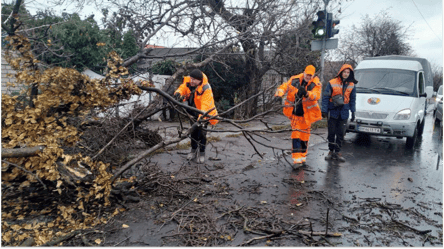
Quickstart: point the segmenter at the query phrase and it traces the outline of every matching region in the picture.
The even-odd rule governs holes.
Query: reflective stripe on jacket
[[[206,112],[212,108],[215,107],[213,93],[207,77],[203,72],[203,77],[202,84],[198,85],[194,93],[194,106],[201,111]],[[184,101],[187,101],[191,96],[191,91],[189,87],[190,80],[190,76],[185,76],[183,82],[175,92],[175,93],[179,93],[184,97]],[[210,124],[215,125],[220,121],[212,118],[211,120],[209,120]],[[210,112],[209,115],[214,116],[218,114],[216,108]],[[201,115],[199,113],[199,118]]]
[[[318,77],[313,77],[311,81],[307,83],[305,87],[308,93],[308,97],[303,97],[302,102],[304,113],[304,118],[307,124],[310,125],[313,123],[322,119],[321,111],[318,102],[320,98],[322,86],[320,82]],[[301,74],[292,76],[289,80],[278,87],[275,96],[283,97],[287,92],[287,97],[285,101],[285,105],[289,105],[288,107],[284,107],[283,110],[284,115],[291,119],[293,114],[295,95],[297,94],[298,90],[294,85],[302,82],[304,75],[303,73]]]

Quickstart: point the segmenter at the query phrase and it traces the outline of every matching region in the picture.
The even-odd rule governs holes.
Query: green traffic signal
[[[318,27],[314,29],[313,28],[312,34],[313,32],[314,38],[320,38],[324,37],[325,33],[325,28],[323,27]]]
[[[314,36],[314,38],[323,38],[326,34],[326,18],[325,11],[319,11],[315,14],[318,16],[317,20],[312,22],[313,27],[312,32]]]

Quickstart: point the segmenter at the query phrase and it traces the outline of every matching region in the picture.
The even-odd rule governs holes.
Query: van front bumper
[[[387,122],[361,119],[357,119],[353,122],[349,121],[347,127],[347,132],[362,133],[373,135],[385,136],[398,137],[413,137],[416,127],[416,122],[405,121],[393,122]]]

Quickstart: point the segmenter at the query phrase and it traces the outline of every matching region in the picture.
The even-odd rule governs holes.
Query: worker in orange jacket
[[[214,103],[213,93],[207,77],[203,72],[198,69],[194,69],[189,76],[184,77],[183,83],[179,87],[174,94],[174,98],[180,102],[187,101],[188,105],[196,108],[204,112],[206,112],[216,106]],[[205,159],[206,133],[207,122],[204,125],[199,127],[191,133],[191,150],[186,159],[191,160],[197,158],[198,163],[204,163]],[[189,110],[188,112],[199,120],[202,115]],[[216,116],[218,113],[216,107],[207,115]],[[215,119],[210,119],[209,122],[212,125],[216,125],[219,121]],[[197,150],[199,146],[199,155],[197,155]],[[193,121],[189,122],[193,125]],[[208,117],[204,118],[208,120]]]
[[[306,164],[306,158],[311,128],[311,124],[322,119],[321,111],[317,101],[320,99],[322,86],[318,77],[314,76],[315,72],[315,67],[312,65],[308,65],[305,69],[303,73],[292,76],[289,80],[278,87],[275,96],[276,100],[281,99],[286,93],[285,106],[282,111],[291,121],[292,132],[291,136],[292,140],[292,149],[293,167],[297,168]]]
[[[337,160],[344,163],[347,160],[340,153],[344,139],[349,114],[351,111],[351,121],[354,121],[356,109],[356,85],[358,82],[355,78],[353,68],[350,64],[344,64],[340,69],[336,77],[330,80],[323,93],[322,102],[322,116],[328,119],[328,137],[327,135],[329,152],[325,159],[328,160]]]

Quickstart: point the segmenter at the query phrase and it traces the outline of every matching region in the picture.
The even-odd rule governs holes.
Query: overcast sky
[[[409,42],[418,57],[422,57],[427,59],[433,64],[443,66],[443,9],[442,0],[355,0],[343,4],[341,12],[338,16],[334,16],[334,19],[339,19],[341,23],[337,26],[339,29],[339,43],[344,35],[349,32],[352,25],[360,26],[362,18],[367,14],[372,18],[383,11],[387,11],[393,20],[400,21],[404,27],[410,27],[412,34],[411,38]]]
[[[334,19],[339,19],[340,23],[338,27],[340,31],[338,35],[339,43],[344,35],[351,30],[353,24],[359,26],[363,17],[367,14],[372,18],[383,11],[387,11],[391,16],[393,20],[400,21],[404,27],[410,27],[412,33],[410,43],[416,55],[428,59],[431,63],[439,66],[443,66],[443,9],[442,0],[355,0],[342,3],[341,13],[334,16]],[[95,17],[96,21],[100,21],[101,15],[93,8],[86,7],[80,13],[81,17],[85,17],[95,13]],[[47,2],[42,0],[31,0],[27,2],[28,7],[43,8],[49,6],[41,2]],[[77,10],[73,3],[68,7],[64,7],[69,14]],[[158,44],[161,40],[155,40],[156,45],[167,46],[172,44]],[[330,12],[336,13],[337,10],[326,9]]]

